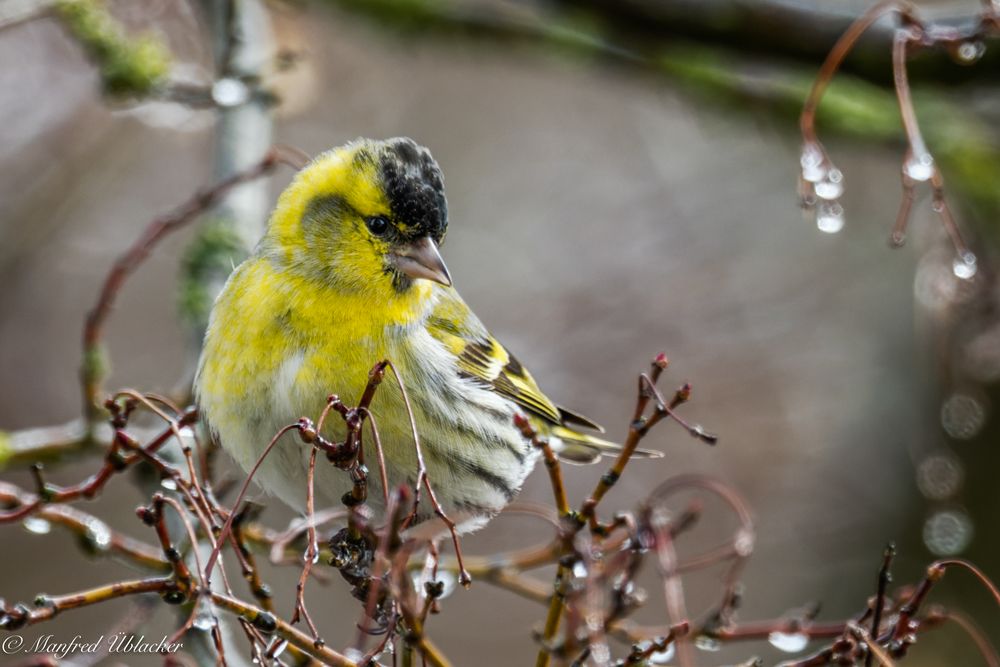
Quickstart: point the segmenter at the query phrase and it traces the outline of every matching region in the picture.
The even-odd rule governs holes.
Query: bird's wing
[[[545,431],[557,437],[562,443],[558,452],[560,457],[573,462],[588,463],[597,460],[602,453],[612,455],[621,450],[619,445],[579,432],[574,427],[581,426],[603,432],[603,428],[588,418],[556,405],[543,393],[530,373],[501,343],[494,338],[454,290],[442,290],[441,297],[428,321],[429,332],[456,356],[458,372],[462,375],[477,381],[513,402],[548,425]],[[638,451],[639,456],[659,456],[660,452]]]
[[[539,388],[530,373],[506,348],[495,339],[453,290],[442,290],[443,294],[428,321],[428,328],[431,335],[441,342],[456,356],[458,370],[461,375],[475,380],[513,401],[522,408],[534,415],[556,425],[564,424],[563,413]],[[577,417],[576,421],[591,422],[585,418]]]

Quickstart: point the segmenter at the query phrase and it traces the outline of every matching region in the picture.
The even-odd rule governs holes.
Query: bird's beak
[[[452,282],[447,268],[434,241],[430,238],[425,236],[402,247],[392,253],[392,259],[397,269],[411,278],[420,278],[434,281],[445,286],[451,286]]]

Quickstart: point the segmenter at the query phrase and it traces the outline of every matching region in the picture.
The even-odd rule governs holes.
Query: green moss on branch
[[[103,89],[111,96],[140,97],[148,95],[166,84],[171,62],[170,54],[160,39],[150,34],[128,37],[120,23],[111,16],[101,0],[58,0],[55,6],[56,12],[68,30],[82,45],[99,70]]]

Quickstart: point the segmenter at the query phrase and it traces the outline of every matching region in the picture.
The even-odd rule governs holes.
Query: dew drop
[[[23,525],[26,530],[34,534],[41,535],[47,534],[51,531],[52,525],[48,520],[38,517],[31,516],[23,520]]]
[[[844,213],[843,208],[838,202],[824,202],[817,208],[816,219],[817,228],[821,231],[829,234],[833,234],[841,231],[844,225]]]
[[[830,170],[824,179],[816,183],[814,190],[817,197],[829,201],[833,201],[839,198],[844,192],[843,181],[843,176],[839,169],[834,168]]]
[[[226,77],[218,80],[213,84],[211,91],[211,95],[214,102],[221,107],[226,108],[238,106],[247,102],[250,95],[250,91],[246,84],[238,79],[230,77]]]
[[[768,637],[769,643],[779,650],[788,653],[797,653],[805,649],[809,642],[809,638],[807,634],[800,632],[793,633],[773,632]]]
[[[716,652],[722,649],[722,643],[716,638],[705,635],[700,635],[694,639],[694,643],[695,647],[702,651],[711,652]]]
[[[99,551],[106,551],[110,548],[112,540],[112,533],[108,525],[101,521],[97,520],[91,520],[86,525],[87,530],[86,534],[86,538],[90,546]]]
[[[217,622],[215,617],[210,608],[206,607],[199,611],[191,625],[196,629],[205,632],[209,632],[216,626]]]
[[[667,664],[673,659],[675,652],[675,647],[673,643],[671,643],[662,651],[653,652],[649,657],[649,662],[656,664]]]
[[[925,522],[923,529],[923,540],[928,549],[937,556],[951,556],[961,553],[971,541],[973,533],[973,523],[962,510],[952,509],[937,512],[931,515]]]
[[[940,452],[926,456],[918,465],[916,473],[916,480],[919,489],[924,496],[932,500],[944,500],[955,495],[961,487],[964,476],[964,469],[958,457],[948,452]]]
[[[808,143],[804,145],[800,160],[800,164],[802,168],[802,179],[808,182],[815,183],[823,181],[827,178],[830,170],[825,157],[819,146],[814,143]]]
[[[587,577],[588,573],[586,565],[584,564],[582,560],[579,560],[574,563],[572,571],[573,576],[580,579],[583,579]]]
[[[980,41],[966,41],[959,45],[955,52],[958,61],[963,64],[973,64],[984,56],[986,49],[986,45]]]
[[[178,487],[175,480],[169,477],[167,477],[161,480],[160,485],[163,488],[170,491],[176,491]]]
[[[952,270],[956,277],[965,280],[973,279],[977,272],[977,258],[972,252],[965,252],[962,256],[955,259],[952,266]]]
[[[911,179],[915,181],[922,182],[929,180],[934,174],[934,160],[930,153],[925,152],[918,155],[911,155],[906,162],[904,168],[906,175]]]

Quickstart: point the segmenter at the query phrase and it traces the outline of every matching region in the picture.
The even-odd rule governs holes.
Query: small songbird
[[[394,364],[407,390],[429,477],[443,509],[467,531],[481,526],[514,498],[539,455],[514,424],[514,415],[521,412],[564,460],[590,463],[620,447],[577,429],[601,430],[593,421],[556,405],[543,394],[526,368],[493,337],[458,294],[439,251],[449,224],[441,170],[427,149],[404,137],[381,141],[360,139],[321,155],[301,171],[279,199],[266,233],[250,257],[235,269],[213,307],[195,383],[198,402],[207,424],[226,450],[249,471],[276,432],[303,416],[318,416],[331,393],[353,406],[360,399],[373,364],[386,358]],[[370,411],[383,443],[389,487],[415,483],[418,467],[409,416],[397,384],[385,380],[377,390]],[[257,483],[295,509],[305,508],[309,446],[288,436],[278,443],[256,474]],[[315,478],[317,505],[336,503],[352,487],[348,474],[321,460]],[[343,419],[329,418],[322,434],[331,442],[343,441],[346,431]],[[379,474],[370,474],[369,504],[378,510],[383,503]],[[364,443],[366,462],[373,467],[372,437]],[[431,516],[425,502],[418,518]]]

